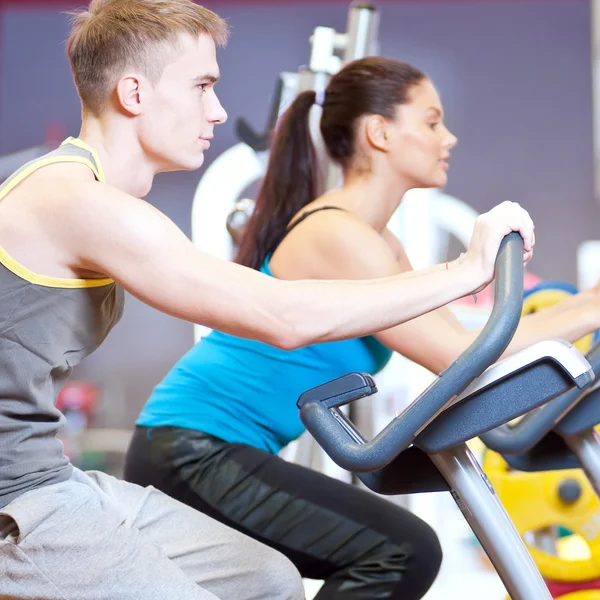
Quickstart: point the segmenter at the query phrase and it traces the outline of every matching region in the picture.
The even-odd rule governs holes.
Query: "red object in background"
[[[64,123],[60,121],[53,120],[48,122],[46,125],[45,134],[45,139],[44,143],[46,147],[54,149],[60,145],[65,139],[67,137],[66,132],[66,127]]]
[[[90,417],[93,413],[97,404],[99,395],[97,387],[91,383],[87,382],[82,382],[74,381],[66,384],[58,395],[56,407],[62,412],[71,411],[78,411]]]
[[[559,599],[561,597],[574,592],[590,590],[600,590],[600,579],[583,582],[559,582],[551,580],[546,580],[547,586],[553,598]]]
[[[490,285],[477,294],[477,302],[475,303],[473,296],[467,296],[454,302],[464,307],[475,308],[483,310],[491,310],[493,306],[493,289],[492,285]],[[533,274],[526,272],[524,276],[524,290],[530,289],[542,281],[541,278]]]

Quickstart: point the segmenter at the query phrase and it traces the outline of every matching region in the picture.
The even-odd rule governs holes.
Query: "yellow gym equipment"
[[[562,600],[600,600],[600,503],[582,471],[578,469],[532,473],[513,471],[499,454],[486,449],[483,460],[483,469],[532,556],[541,574],[546,580],[553,597]]]

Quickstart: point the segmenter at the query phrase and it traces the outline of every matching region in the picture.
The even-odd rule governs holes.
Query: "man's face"
[[[171,61],[167,62],[158,83],[147,90],[142,100],[143,110],[138,121],[138,135],[144,151],[157,167],[157,171],[194,170],[203,164],[205,151],[209,148],[215,125],[226,122],[227,116],[215,93],[214,86],[219,77],[214,40],[208,35],[193,36],[181,35]]]

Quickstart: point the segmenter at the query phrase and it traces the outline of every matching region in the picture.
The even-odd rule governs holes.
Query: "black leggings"
[[[137,427],[126,457],[125,476],[127,480],[144,486],[151,485],[229,526],[281,552],[293,562],[303,577],[326,580],[316,599],[375,600],[381,599],[418,600],[424,596],[437,575],[443,557],[436,534],[428,525],[411,513],[378,496],[247,445],[229,443],[197,431],[174,427]]]

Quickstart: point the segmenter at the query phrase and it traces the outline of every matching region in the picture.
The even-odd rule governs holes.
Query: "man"
[[[531,257],[534,228],[525,210],[506,202],[478,220],[471,247],[462,260],[426,271],[361,282],[285,282],[203,254],[162,214],[143,200],[158,172],[200,168],[216,126],[227,118],[213,90],[219,76],[215,46],[225,44],[228,28],[218,16],[188,0],[93,0],[87,10],[75,17],[67,49],[82,106],[81,136],[66,141],[59,149],[19,170],[0,189],[0,597],[93,600],[138,599],[294,599],[304,597],[298,573],[284,557],[150,488],[144,489],[99,473],[84,473],[70,466],[55,435],[64,420],[53,404],[73,365],[97,347],[121,315],[122,287],[161,311],[226,332],[288,348],[316,342],[354,337],[385,329],[474,291],[492,279],[494,260],[501,238],[512,230],[520,231],[525,240],[525,261]]]

